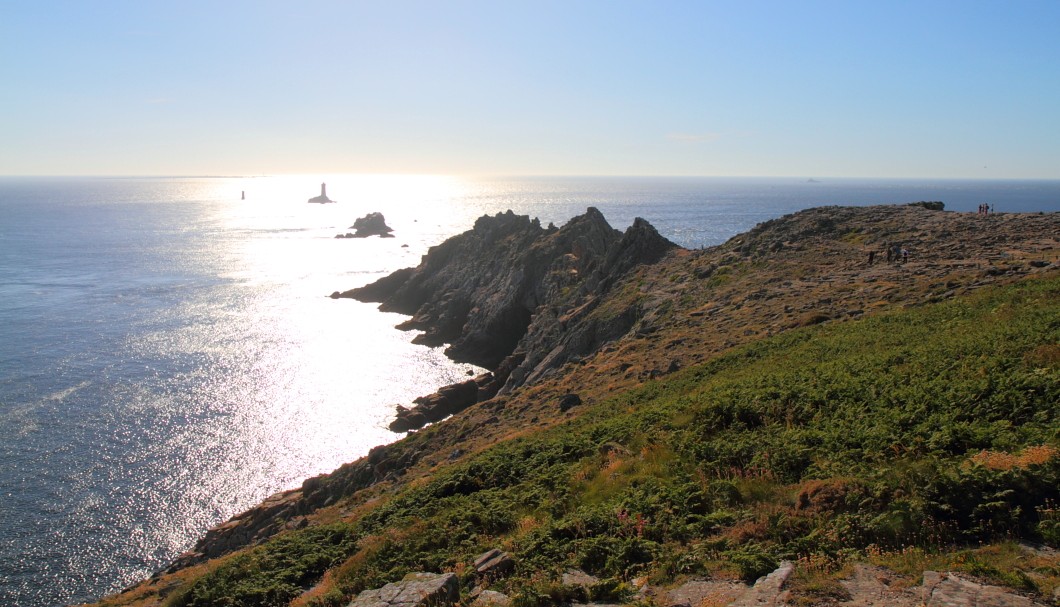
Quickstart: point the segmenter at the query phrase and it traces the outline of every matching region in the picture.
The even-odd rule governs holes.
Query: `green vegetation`
[[[170,605],[284,605],[327,573],[315,604],[339,605],[361,590],[394,581],[412,570],[455,571],[469,581],[468,562],[483,550],[501,546],[518,559],[515,575],[494,583],[524,607],[563,601],[555,580],[566,567],[579,567],[606,580],[594,595],[621,600],[632,578],[646,575],[659,584],[702,573],[752,580],[789,558],[803,564],[803,588],[808,595],[834,595],[843,591],[812,572],[836,572],[852,560],[867,559],[899,570],[932,562],[949,564],[1024,590],[1051,591],[1060,576],[1055,565],[1029,564],[1013,556],[1012,540],[1032,540],[1058,547],[1060,488],[1060,280],[1031,280],[969,298],[845,323],[824,323],[761,341],[601,403],[562,426],[498,444],[393,495],[354,520],[291,532],[226,561],[170,598]]]

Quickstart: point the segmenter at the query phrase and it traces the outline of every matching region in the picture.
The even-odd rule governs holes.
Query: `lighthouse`
[[[326,183],[321,183],[321,192],[319,196],[311,198],[307,201],[310,203],[330,203],[335,202],[327,197],[326,192]]]

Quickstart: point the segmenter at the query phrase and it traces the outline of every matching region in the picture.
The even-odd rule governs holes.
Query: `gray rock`
[[[884,568],[860,563],[855,565],[853,574],[850,578],[839,581],[850,596],[850,600],[840,604],[854,607],[917,607],[921,605],[918,589],[914,588],[904,588],[897,580],[897,576],[892,572]]]
[[[747,586],[738,582],[728,581],[714,581],[694,580],[685,583],[667,592],[664,600],[659,603],[663,607],[696,607],[703,604],[718,605],[727,605],[741,596],[748,590]]]
[[[561,582],[564,587],[582,587],[589,588],[599,583],[600,579],[583,571],[576,569],[569,569],[562,574]]]
[[[401,581],[388,584],[381,588],[362,591],[347,607],[421,607],[454,604],[459,597],[459,584],[456,576],[451,573],[442,574],[426,573],[409,573]]]
[[[511,598],[507,595],[500,592],[489,590],[478,590],[471,595],[471,607],[509,607],[511,603]]]
[[[478,556],[474,562],[475,571],[478,576],[487,578],[494,579],[507,575],[513,571],[515,566],[515,562],[509,554],[498,549],[492,549]]]
[[[784,588],[788,578],[794,570],[794,564],[786,561],[781,563],[779,567],[771,573],[758,579],[752,587],[740,598],[730,603],[730,607],[779,607],[787,604],[788,593]]]
[[[981,584],[963,579],[952,573],[944,573],[925,571],[922,590],[922,602],[925,607],[1043,607],[1042,604],[1001,587]]]

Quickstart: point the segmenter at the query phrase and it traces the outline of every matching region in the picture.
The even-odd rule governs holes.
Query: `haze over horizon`
[[[230,175],[359,173],[517,175],[758,176],[907,178],[1060,179],[1060,3],[1052,1],[998,2],[557,2],[313,2],[137,3],[122,0],[101,2],[0,2],[0,175]]]

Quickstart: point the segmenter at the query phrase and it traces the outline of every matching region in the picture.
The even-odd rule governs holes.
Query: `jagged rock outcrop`
[[[491,396],[483,393],[488,392],[493,380],[493,374],[487,373],[470,380],[442,387],[436,393],[416,398],[413,407],[408,408],[398,404],[396,419],[388,426],[392,432],[404,432],[445,418]]]
[[[424,331],[413,341],[430,346],[450,344],[446,352],[452,359],[494,369],[511,369],[499,391],[505,393],[578,356],[585,355],[629,330],[639,316],[635,305],[594,315],[600,300],[618,280],[639,265],[657,261],[676,246],[658,234],[648,222],[638,218],[624,234],[610,227],[598,209],[592,207],[560,228],[543,228],[537,220],[509,212],[478,218],[473,229],[430,249],[418,267],[399,271],[364,287],[333,295],[380,303],[380,309],[413,316],[398,328]]]

